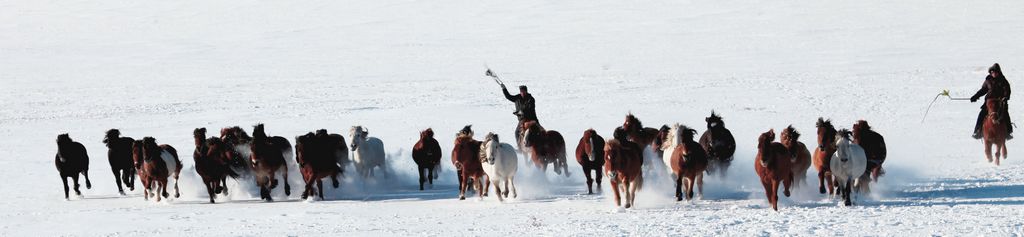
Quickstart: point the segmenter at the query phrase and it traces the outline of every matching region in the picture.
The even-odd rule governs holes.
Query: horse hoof
[[[180,196],[181,195],[176,193],[174,196],[175,198],[179,198]]]
[[[826,193],[826,189],[823,187],[819,187],[819,192],[820,194],[824,194]]]
[[[459,196],[459,200],[465,200],[465,196]]]
[[[126,196],[126,193],[123,191],[119,191],[119,194],[122,196]]]
[[[790,197],[791,193],[790,191],[786,190],[785,192],[784,190],[784,194],[786,197]]]

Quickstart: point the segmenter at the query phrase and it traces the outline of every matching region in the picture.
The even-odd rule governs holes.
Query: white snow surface
[[[541,1],[395,0],[373,1],[95,1],[15,0],[0,2],[0,133],[0,211],[0,236],[498,236],[624,236],[825,236],[1024,235],[1024,165],[1016,155],[998,167],[985,161],[981,142],[968,137],[980,104],[940,99],[922,124],[923,111],[936,93],[948,88],[957,97],[968,97],[980,86],[989,65],[998,61],[1017,92],[1023,77],[1024,1],[878,1],[687,1]],[[457,129],[472,123],[478,137],[491,131],[511,139],[515,118],[497,86],[482,74],[487,64],[511,86],[529,84],[542,124],[565,135],[570,157],[584,129],[594,128],[607,139],[630,111],[650,127],[677,122],[701,129],[712,109],[723,115],[739,146],[729,177],[723,180],[707,175],[704,200],[675,203],[670,182],[649,176],[632,209],[615,209],[606,179],[601,194],[587,195],[581,169],[570,160],[571,178],[543,175],[524,165],[517,176],[519,198],[501,204],[494,198],[457,200],[456,182],[448,154]],[[338,190],[325,183],[326,200],[301,202],[299,174],[291,167],[292,196],[285,197],[280,187],[272,192],[277,202],[261,202],[250,181],[229,181],[233,195],[210,205],[192,163],[192,128],[207,127],[213,135],[222,127],[240,125],[250,132],[255,123],[265,123],[268,135],[289,138],[320,128],[345,135],[348,127],[360,124],[385,142],[393,177],[358,180],[351,169]],[[831,118],[842,129],[863,118],[886,137],[888,146],[887,175],[852,207],[844,207],[811,189],[798,190],[772,212],[752,167],[758,133],[792,124],[803,134],[802,142],[814,147],[814,121],[819,117]],[[137,139],[150,135],[177,148],[185,165],[181,180],[182,197],[163,203],[142,200],[140,188],[119,197],[107,163],[102,134],[111,127]],[[93,187],[65,202],[53,163],[56,135],[66,132],[89,149]],[[420,130],[432,127],[445,152],[442,175],[429,190],[419,191],[410,151]],[[1024,108],[1016,101],[1009,108],[1019,122]],[[1009,153],[1024,152],[1015,140],[1009,142]]]

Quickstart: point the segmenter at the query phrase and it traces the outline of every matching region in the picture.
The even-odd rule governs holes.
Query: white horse
[[[851,142],[851,131],[844,129],[839,131],[836,137],[836,141],[837,149],[830,162],[830,166],[833,178],[833,182],[837,184],[838,190],[837,194],[841,194],[846,206],[852,205],[852,192],[855,187],[860,187],[861,177],[865,172],[867,164],[867,158],[863,148]]]
[[[373,175],[373,168],[379,167],[381,172],[387,177],[385,155],[383,142],[379,139],[374,137],[368,137],[368,130],[360,126],[353,126],[350,131],[351,141],[350,147],[353,152],[353,159],[356,170],[362,177],[366,178]]]
[[[490,179],[495,188],[498,199],[501,201],[508,197],[510,185],[513,199],[517,197],[516,189],[513,181],[517,168],[517,164],[518,160],[515,149],[512,145],[500,142],[498,135],[492,133],[488,133],[481,144],[480,155],[483,170]],[[502,189],[501,183],[505,183]]]

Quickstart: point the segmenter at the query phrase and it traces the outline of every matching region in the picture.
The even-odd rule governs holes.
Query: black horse
[[[55,165],[61,177],[64,186],[65,200],[69,199],[69,187],[67,179],[70,176],[74,182],[74,190],[77,195],[81,195],[79,181],[79,175],[81,173],[85,177],[87,189],[91,189],[91,182],[88,177],[89,158],[85,147],[80,143],[73,141],[68,134],[60,134],[57,138],[58,151],[55,157]]]
[[[130,137],[121,137],[119,129],[111,129],[106,132],[103,142],[108,148],[108,160],[120,194],[125,195],[124,189],[122,186],[122,182],[130,191],[134,191],[134,184],[136,176],[136,171],[134,167],[132,155],[132,147],[134,139]]]

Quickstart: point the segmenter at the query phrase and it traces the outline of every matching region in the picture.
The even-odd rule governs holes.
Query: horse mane
[[[59,134],[57,137],[57,141],[58,145],[63,144],[68,144],[73,142],[73,141],[66,132],[63,134]]]
[[[826,120],[821,117],[819,117],[817,122],[816,123],[816,127],[819,128],[825,128],[829,130],[835,130],[834,126],[832,124],[830,119]]]
[[[613,133],[613,137],[615,140],[619,140],[621,141],[626,140],[628,135],[623,127],[620,126],[615,129]]]
[[[474,133],[471,127],[473,126],[471,125],[467,125],[459,131],[456,135],[457,138],[465,136],[466,137],[470,137],[470,138],[474,136]]]
[[[142,141],[142,147],[144,156],[142,157],[146,160],[150,160],[154,158],[159,157],[160,148],[153,137],[144,137]]]
[[[682,142],[689,141],[693,141],[695,136],[697,132],[696,130],[684,125],[680,125],[678,133],[682,134],[681,135],[682,140],[681,141],[677,141],[677,144],[681,144]]]
[[[499,139],[498,135],[493,133],[487,133],[489,134],[485,135],[484,140],[481,142],[485,143],[489,141],[500,142]]]
[[[103,144],[108,144],[108,147],[112,141],[120,137],[120,131],[117,129],[111,129],[107,131],[106,130],[105,136],[103,140]]]
[[[839,136],[845,139],[851,139],[852,132],[849,130],[844,128],[844,129],[839,130],[837,133]]]
[[[712,110],[711,114],[708,118],[707,116],[706,120],[709,129],[714,128],[720,127],[724,127],[724,122],[722,117],[717,114]],[[711,124],[716,122],[717,126],[712,127]]]
[[[767,132],[761,134],[758,140],[758,148],[763,151],[766,148],[774,141],[775,137],[774,133],[774,129],[772,129]]]

